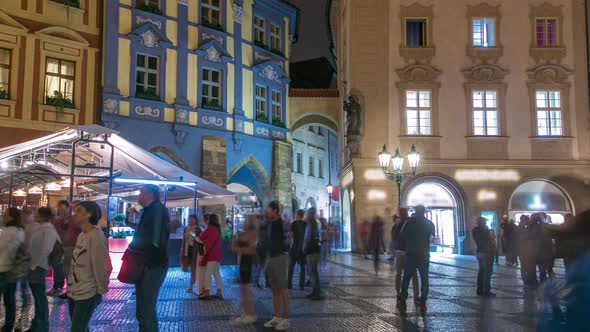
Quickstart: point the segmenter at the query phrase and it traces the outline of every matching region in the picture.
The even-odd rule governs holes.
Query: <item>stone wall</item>
[[[206,180],[224,188],[227,186],[226,153],[226,137],[210,136],[203,136],[202,153],[201,177]],[[225,229],[225,217],[226,211],[225,206],[222,205],[218,206],[208,206],[203,208],[203,213],[216,214],[220,217],[221,220],[222,230]]]
[[[273,144],[273,159],[272,172],[271,189],[274,199],[278,199],[283,207],[283,211],[290,214],[292,207],[291,177],[292,165],[292,147],[290,143],[275,141]]]

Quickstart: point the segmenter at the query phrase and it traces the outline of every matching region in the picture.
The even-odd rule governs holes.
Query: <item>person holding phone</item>
[[[194,240],[201,234],[202,230],[198,224],[198,220],[196,215],[189,215],[189,224],[185,229],[183,235],[181,255],[181,260],[183,271],[188,273],[189,266],[191,275],[189,287],[186,292],[189,293],[193,293],[193,288],[196,281],[198,289],[202,289],[202,279],[197,278],[197,262],[199,254],[199,246],[201,245]]]

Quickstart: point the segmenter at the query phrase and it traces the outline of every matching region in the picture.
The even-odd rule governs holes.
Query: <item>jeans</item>
[[[46,269],[38,267],[29,274],[29,283],[34,301],[35,314],[31,324],[31,331],[40,332],[45,332],[49,331],[48,312],[48,303],[45,288],[45,277],[47,273]]]
[[[312,286],[312,296],[319,297],[320,295],[320,282],[318,268],[319,263],[320,259],[320,253],[315,253],[307,255],[307,262],[310,273],[311,280]]]
[[[69,311],[71,322],[71,331],[76,331],[85,332],[89,331],[88,326],[93,313],[98,306],[102,301],[101,295],[97,295],[85,300],[74,300],[69,297],[68,302]]]
[[[478,275],[477,280],[477,294],[489,294],[491,291],[491,279],[493,272],[493,268],[494,256],[488,254],[482,253],[478,253],[477,258],[479,265]]]
[[[158,324],[156,308],[157,301],[160,289],[165,279],[168,268],[166,267],[160,267],[148,268],[146,267],[141,278],[136,285],[136,315],[139,325],[139,332],[158,332]]]
[[[419,255],[411,254],[407,254],[405,262],[402,282],[401,299],[405,301],[408,297],[408,289],[410,281],[416,272],[416,268],[420,275],[420,281],[421,285],[420,294],[420,300],[422,304],[425,304],[427,300],[429,291],[429,254]]]
[[[297,257],[292,256],[290,260],[288,274],[288,287],[292,289],[292,282],[294,271],[295,265],[299,263],[300,269],[300,273],[299,282],[300,288],[304,287],[305,281],[305,275],[306,277],[305,271],[306,259],[304,255],[300,254],[300,255],[301,256]]]
[[[13,330],[16,316],[16,302],[15,298],[16,288],[16,282],[12,282],[0,281],[0,296],[4,299],[5,315],[5,324],[1,331],[4,332],[10,332]]]

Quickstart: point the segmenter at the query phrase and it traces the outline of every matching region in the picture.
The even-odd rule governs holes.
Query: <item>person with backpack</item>
[[[46,332],[49,330],[48,314],[48,303],[45,291],[45,277],[49,269],[50,263],[59,263],[61,257],[63,260],[63,250],[61,247],[60,239],[52,222],[54,216],[52,210],[48,207],[42,207],[37,210],[35,222],[31,227],[31,236],[27,241],[27,246],[31,256],[29,282],[34,301],[35,314],[31,324],[31,331],[40,332]]]
[[[101,209],[95,202],[83,201],[78,204],[75,209],[74,220],[81,228],[81,232],[77,239],[76,245],[72,254],[70,275],[67,279],[68,283],[67,293],[71,323],[71,331],[89,331],[88,325],[94,311],[102,301],[102,295],[108,291],[109,278],[112,268],[107,246],[107,241],[101,229],[97,225],[101,217]]]
[[[4,299],[5,315],[5,323],[2,331],[9,332],[13,330],[16,316],[16,300],[15,298],[17,283],[21,276],[15,275],[14,271],[22,271],[21,266],[15,266],[15,264],[22,265],[28,262],[21,259],[22,254],[18,249],[24,247],[25,235],[21,220],[21,212],[16,208],[9,208],[2,217],[3,226],[0,229],[0,296]]]

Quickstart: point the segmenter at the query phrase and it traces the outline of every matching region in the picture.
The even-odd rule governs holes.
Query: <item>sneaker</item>
[[[275,326],[274,330],[277,331],[284,331],[290,328],[290,325],[288,319],[281,319],[277,325]]]
[[[238,326],[243,324],[243,320],[245,316],[247,315],[243,314],[242,315],[233,319],[232,319],[230,324],[234,326]]]
[[[278,325],[281,320],[280,318],[275,316],[272,320],[269,321],[264,324],[264,327],[269,328],[274,328]]]
[[[46,293],[46,295],[52,297],[56,297],[62,294],[62,289],[60,288],[58,289],[52,289]]]
[[[242,325],[248,325],[253,324],[257,321],[257,317],[252,315],[246,315],[242,317],[241,322]]]

